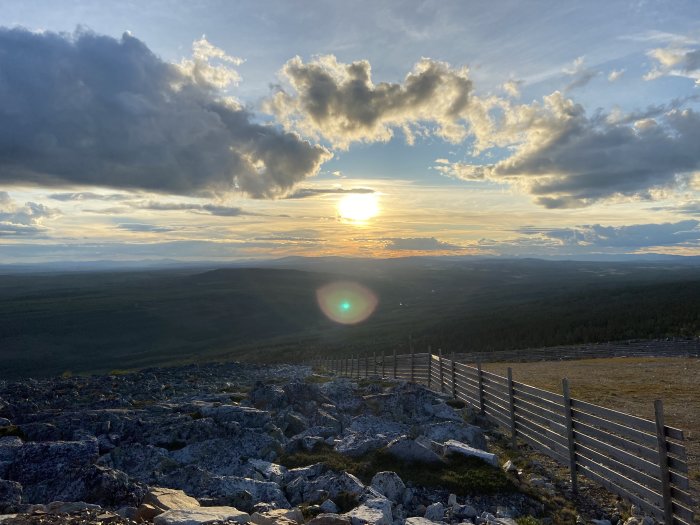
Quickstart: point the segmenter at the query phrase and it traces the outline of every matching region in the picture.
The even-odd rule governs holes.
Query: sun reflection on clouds
[[[337,212],[340,219],[352,223],[364,223],[378,215],[380,211],[377,194],[373,193],[369,194],[352,194],[346,195],[339,200],[337,204]]]

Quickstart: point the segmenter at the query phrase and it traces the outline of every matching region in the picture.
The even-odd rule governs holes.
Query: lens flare
[[[378,303],[378,298],[371,290],[357,283],[349,282],[332,282],[318,289],[316,293],[318,303],[322,311],[329,319],[342,324],[355,324],[366,320],[374,311]]]

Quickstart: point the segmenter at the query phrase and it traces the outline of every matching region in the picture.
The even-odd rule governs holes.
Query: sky
[[[462,255],[572,258],[614,254],[700,255],[700,4],[695,1],[484,2],[470,1],[172,1],[0,0],[0,264],[69,261],[228,261],[326,255],[385,257],[420,255]]]

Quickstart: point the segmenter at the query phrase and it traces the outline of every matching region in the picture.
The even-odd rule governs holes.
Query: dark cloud
[[[445,242],[440,241],[433,237],[428,238],[396,238],[386,239],[389,241],[386,245],[386,249],[393,250],[426,251],[452,251],[463,250],[463,247]]]
[[[347,148],[351,142],[388,141],[393,135],[394,128],[402,129],[411,143],[416,124],[422,121],[437,124],[436,134],[455,143],[461,140],[468,134],[463,122],[472,98],[472,83],[465,68],[455,69],[445,63],[425,58],[420,61],[401,83],[372,83],[370,62],[363,60],[347,64],[338,62],[334,56],[326,55],[305,64],[298,56],[286,63],[282,71],[282,77],[292,87],[288,93],[282,86],[266,105],[286,126],[312,136],[321,136],[340,148]]]
[[[260,215],[255,213],[245,211],[239,207],[235,207],[211,204],[179,203],[164,203],[153,201],[145,203],[139,203],[134,205],[135,208],[157,211],[176,211],[180,210],[198,212],[218,216],[226,216],[230,217],[244,215]]]
[[[485,166],[464,164],[435,166],[448,175],[469,180],[486,179],[517,183],[535,197],[537,203],[548,208],[567,208],[582,207],[603,199],[620,196],[640,198],[651,198],[653,190],[673,187],[700,168],[700,115],[691,109],[670,109],[654,118],[642,118],[632,122],[628,118],[601,114],[588,117],[583,107],[557,93],[545,98],[545,104],[540,107],[521,107],[512,109],[512,133],[519,141],[514,154],[494,164]],[[657,107],[647,113],[658,113]]]
[[[42,204],[33,202],[28,202],[21,206],[18,205],[12,200],[7,192],[0,191],[0,236],[21,236],[34,235],[45,232],[46,228],[42,225],[43,219],[52,218],[59,215],[59,211],[48,207]]]
[[[141,223],[123,223],[117,225],[117,228],[128,231],[135,232],[160,233],[164,233],[173,231],[175,230],[171,228]]]
[[[67,192],[63,193],[56,193],[48,195],[48,198],[64,202],[73,201],[98,200],[103,201],[114,201],[127,200],[134,197],[133,195],[125,194],[100,194],[92,192]]]
[[[567,93],[573,90],[586,86],[589,82],[602,73],[601,71],[594,68],[585,66],[584,57],[579,57],[574,62],[572,68],[564,71],[570,76],[570,79],[563,91]]]
[[[287,199],[299,199],[328,194],[371,194],[376,192],[372,189],[368,188],[353,188],[349,189],[335,188],[324,188],[320,189],[314,188],[300,188],[284,197]]]
[[[236,78],[220,68],[206,66],[208,57],[223,59],[221,52],[204,41],[196,47],[194,60],[178,65],[163,62],[139,40],[127,34],[118,39],[82,31],[71,35],[2,28],[0,36],[0,183],[51,186],[84,185],[143,190],[184,195],[226,192],[237,189],[256,197],[269,197],[285,193],[297,183],[316,173],[321,163],[329,157],[328,151],[300,139],[297,135],[252,122],[251,115],[234,101],[221,98],[218,89]]]
[[[555,241],[564,246],[576,246],[588,249],[603,248],[637,249],[658,246],[672,246],[688,244],[697,244],[700,240],[700,222],[696,220],[688,220],[675,223],[643,224],[620,226],[603,226],[599,224],[579,226],[572,228],[523,228],[517,232],[530,236],[538,236]]]

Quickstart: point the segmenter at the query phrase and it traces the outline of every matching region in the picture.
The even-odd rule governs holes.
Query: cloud
[[[166,227],[151,225],[152,224],[134,223],[123,223],[117,225],[117,228],[128,231],[133,232],[163,233],[174,231],[174,229]]]
[[[622,78],[625,72],[625,68],[617,70],[613,70],[609,73],[607,78],[609,82],[615,82]]]
[[[505,82],[502,87],[505,92],[511,97],[515,98],[519,98],[521,94],[520,91],[521,86],[525,83],[521,80],[510,80]]]
[[[651,198],[655,190],[676,186],[700,168],[700,115],[691,109],[655,108],[643,114],[636,115],[634,119],[597,113],[589,117],[580,105],[556,92],[544,98],[543,103],[508,107],[495,135],[499,141],[512,141],[512,155],[491,165],[461,163],[435,166],[437,170],[447,175],[468,180],[487,179],[514,184],[534,196],[537,203],[548,208],[572,208],[586,206],[598,201],[615,197]]]
[[[134,204],[133,208],[156,211],[177,211],[181,210],[208,214],[218,216],[225,216],[230,217],[244,215],[260,215],[255,213],[245,211],[241,208],[221,205],[209,204],[181,203],[170,203],[164,202],[151,201]]]
[[[301,199],[320,195],[331,194],[371,194],[376,192],[373,189],[367,188],[353,188],[349,189],[337,188],[301,188],[289,194],[284,198],[289,199]]]
[[[696,85],[700,85],[700,48],[690,48],[677,44],[673,44],[664,48],[656,48],[649,51],[647,55],[655,61],[654,68],[644,76],[644,80],[653,80],[662,76],[677,76],[686,77],[694,80]]]
[[[322,137],[340,149],[347,149],[352,142],[388,142],[397,128],[402,130],[408,142],[412,143],[416,133],[431,133],[451,142],[459,142],[468,135],[464,120],[469,113],[473,97],[471,81],[466,68],[453,68],[447,63],[424,58],[419,61],[401,83],[372,83],[370,63],[365,60],[342,64],[332,55],[324,55],[305,64],[299,56],[287,62],[280,73],[287,87],[280,86],[266,104],[267,110],[276,115],[287,129],[295,129],[308,136]],[[419,123],[435,124],[435,131],[426,131]]]
[[[567,93],[573,90],[584,86],[597,76],[601,74],[601,71],[585,66],[585,61],[584,57],[578,57],[573,63],[571,68],[570,68],[563,71],[572,78],[564,89],[564,92]]]
[[[385,247],[388,250],[426,251],[454,251],[463,250],[463,247],[445,242],[440,241],[433,237],[428,238],[395,238],[387,239],[388,242]]]
[[[675,223],[643,224],[620,226],[603,226],[599,224],[579,226],[572,228],[523,228],[517,232],[530,236],[538,236],[555,241],[561,245],[583,247],[588,249],[601,248],[610,248],[633,249],[661,246],[671,246],[689,244],[695,244],[700,242],[700,221],[694,220],[688,220]]]
[[[125,194],[100,194],[92,192],[67,192],[65,193],[56,193],[48,195],[48,198],[65,202],[70,201],[101,200],[99,201],[114,201],[127,200],[134,197],[133,195]]]
[[[32,202],[27,202],[22,206],[17,205],[5,191],[0,191],[0,237],[13,236],[21,236],[34,235],[45,232],[46,228],[42,224],[45,218],[53,218],[61,214],[59,211],[38,203]]]
[[[0,113],[3,124],[0,130],[0,185],[77,186],[83,185],[142,190],[181,195],[219,194],[239,190],[255,197],[270,197],[286,193],[299,182],[316,173],[330,154],[322,147],[312,145],[295,134],[253,122],[252,116],[233,99],[222,96],[221,88],[238,79],[229,69],[240,62],[202,40],[195,43],[193,59],[179,64],[168,64],[153,54],[144,43],[126,33],[119,40],[81,30],[71,35],[0,28]]]

